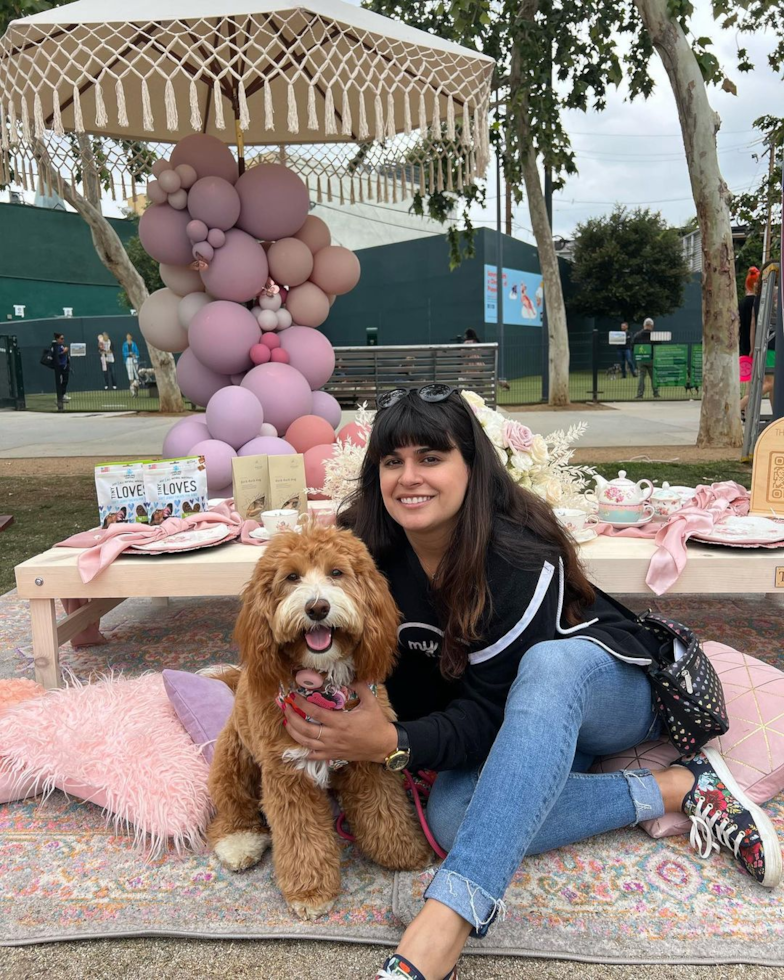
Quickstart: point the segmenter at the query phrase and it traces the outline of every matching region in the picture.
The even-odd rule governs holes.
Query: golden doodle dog
[[[433,858],[399,777],[378,763],[352,762],[332,772],[329,762],[307,761],[308,751],[287,735],[276,698],[295,687],[294,675],[301,669],[320,672],[338,689],[356,681],[382,681],[389,675],[395,659],[399,615],[386,584],[363,543],[348,531],[310,525],[300,532],[280,532],[268,544],[245,591],[235,634],[240,647],[242,669],[223,679],[237,689],[233,711],[217,741],[208,786],[217,811],[207,834],[222,865],[237,872],[256,864],[271,843],[277,882],[291,910],[308,920],[327,912],[340,892],[340,854],[327,787],[336,790],[358,847],[375,862],[392,870],[414,870],[425,866]],[[395,717],[383,686],[376,693],[390,722]]]

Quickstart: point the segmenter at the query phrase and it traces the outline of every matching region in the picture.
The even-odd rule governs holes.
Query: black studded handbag
[[[729,725],[724,694],[720,678],[692,630],[677,621],[650,611],[638,617],[638,621],[660,640],[659,651],[646,671],[652,687],[655,710],[660,716],[670,741],[685,756],[694,754],[708,741],[727,732]],[[685,652],[676,660],[675,640],[681,641]]]

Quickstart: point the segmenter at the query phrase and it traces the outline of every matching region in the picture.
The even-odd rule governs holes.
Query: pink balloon
[[[183,138],[177,143],[171,156],[171,166],[177,167],[182,164],[188,164],[195,170],[198,178],[209,176],[218,176],[232,184],[236,183],[238,176],[238,165],[227,145],[214,136],[200,133],[196,133]]]
[[[274,243],[269,250],[268,259],[270,275],[278,283],[284,283],[290,287],[302,284],[310,277],[313,267],[313,255],[307,245],[296,238],[284,238]]]
[[[225,243],[226,237],[224,231],[219,228],[213,228],[208,231],[207,239],[210,245],[214,248],[221,248]]]
[[[322,249],[316,254],[310,279],[314,283],[327,294],[343,295],[353,289],[359,281],[361,270],[359,260],[352,251],[344,247],[331,245]],[[296,314],[292,312],[296,320]]]
[[[209,436],[206,424],[201,418],[189,417],[180,420],[171,427],[165,436],[161,452],[162,458],[176,458],[188,455],[193,445],[203,440]]]
[[[346,442],[350,441],[354,446],[365,446],[369,437],[369,430],[359,425],[355,422],[351,422],[341,428],[337,435],[338,442]]]
[[[163,189],[157,180],[151,180],[147,182],[146,195],[153,204],[157,205],[166,203],[168,195]]]
[[[176,371],[178,384],[184,396],[196,405],[205,407],[215,392],[229,384],[229,378],[212,370],[201,363],[190,348],[182,353],[177,362]]]
[[[190,451],[190,455],[202,455],[205,459],[208,491],[214,493],[217,489],[225,487],[232,482],[232,468],[231,461],[237,454],[234,448],[225,442],[215,439],[206,439],[193,446]]]
[[[241,211],[237,226],[259,239],[276,240],[293,236],[298,232],[308,215],[309,197],[306,185],[294,172],[279,164],[261,164],[247,170],[235,184],[241,201]]]
[[[191,350],[202,363],[223,375],[230,375],[251,368],[250,349],[261,340],[259,327],[249,310],[239,304],[223,300],[219,300],[208,304],[196,313],[190,323],[188,335]]]
[[[188,210],[177,210],[166,204],[146,208],[139,222],[138,233],[142,245],[149,255],[159,262],[177,266],[187,265],[192,261],[191,250],[191,243],[187,235],[186,228],[191,219]]]
[[[201,241],[193,245],[192,250],[192,254],[195,260],[202,260],[207,263],[211,262],[214,256],[214,248],[206,241]]]
[[[170,206],[177,210],[183,210],[187,207],[188,199],[187,192],[182,188],[174,192],[169,194],[167,199]]]
[[[290,357],[287,351],[286,351],[281,348],[271,350],[270,360],[275,363],[290,364]]]
[[[181,189],[181,179],[178,173],[174,169],[169,169],[162,172],[158,178],[158,185],[168,194],[172,194]]]
[[[209,229],[203,220],[195,219],[189,222],[186,228],[186,233],[191,241],[195,243],[207,241]]]
[[[304,223],[294,237],[306,244],[310,251],[314,254],[323,248],[331,245],[331,236],[329,228],[323,220],[315,215],[309,214]]]
[[[217,228],[225,231],[234,226],[240,212],[240,201],[237,191],[232,183],[220,177],[208,176],[199,179],[190,190],[188,196],[188,209],[192,216],[201,220],[210,228]]]
[[[276,437],[268,436],[261,436],[253,439],[241,447],[237,454],[240,456],[263,455],[285,455],[296,454],[296,450],[288,443],[284,440]]]
[[[267,363],[270,359],[271,349],[266,345],[262,342],[251,347],[250,352],[250,358],[254,365],[259,365]]]
[[[198,272],[186,265],[174,265],[160,264],[160,272],[161,278],[166,286],[182,297],[194,292],[204,291],[204,285]]]
[[[152,164],[151,171],[155,177],[159,177],[163,172],[170,170],[172,166],[170,162],[164,158],[159,158]]]
[[[294,420],[303,415],[311,414],[312,404],[312,395],[307,382],[302,374],[288,364],[269,363],[255,367],[248,372],[242,384],[253,392],[262,404],[265,420],[273,425],[280,432],[285,432]]]
[[[194,168],[187,164],[179,164],[175,169],[180,178],[181,183],[181,187],[187,190],[195,183],[198,178],[198,176]]]
[[[269,423],[266,422],[261,425],[260,435],[270,437],[277,437],[278,435],[277,429]]]
[[[324,334],[309,327],[293,326],[279,334],[281,346],[290,356],[290,364],[303,374],[313,390],[321,388],[333,374],[335,365],[334,349]]]
[[[312,282],[307,282],[290,290],[286,302],[286,308],[291,315],[295,323],[309,327],[318,327],[326,320],[329,313],[329,303],[326,294]]]
[[[312,392],[313,398],[313,404],[312,413],[321,417],[330,423],[333,429],[337,429],[340,423],[342,416],[342,411],[339,403],[332,395],[325,391],[317,390]]]
[[[262,333],[261,339],[261,343],[267,347],[270,351],[280,347],[281,343],[280,338],[274,333]]]
[[[331,444],[321,444],[308,449],[304,454],[304,462],[307,486],[316,489],[322,488],[326,477],[324,462],[332,457],[335,446]],[[309,494],[309,499],[326,499],[324,494]]]
[[[251,236],[235,228],[227,231],[225,245],[216,251],[208,269],[201,271],[202,279],[209,293],[219,299],[243,303],[256,297],[266,282],[268,275],[267,260],[263,250]]]
[[[233,484],[220,489],[211,492],[212,496],[219,499],[228,499],[233,497]]]
[[[206,412],[207,424],[210,436],[214,439],[220,440],[237,449],[259,434],[263,421],[263,408],[253,393],[244,387],[230,386],[219,390],[209,401]]]
[[[160,350],[173,353],[183,352],[189,345],[188,335],[179,318],[179,305],[183,298],[166,287],[156,291],[147,297],[138,313],[139,327],[146,341]]]
[[[299,453],[304,453],[313,447],[334,442],[335,436],[334,431],[327,421],[313,414],[302,416],[294,421],[286,431],[285,438]]]

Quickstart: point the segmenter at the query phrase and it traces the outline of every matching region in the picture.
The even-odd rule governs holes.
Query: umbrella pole
[[[232,98],[235,126],[235,136],[238,153],[238,168],[240,176],[245,172],[244,136],[239,119],[239,107],[236,92]]]

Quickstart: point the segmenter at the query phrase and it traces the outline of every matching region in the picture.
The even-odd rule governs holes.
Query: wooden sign
[[[784,419],[779,419],[766,427],[758,439],[754,450],[750,510],[751,514],[770,517],[784,517]]]

